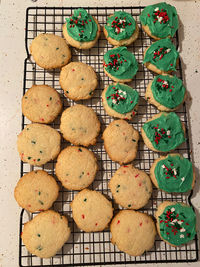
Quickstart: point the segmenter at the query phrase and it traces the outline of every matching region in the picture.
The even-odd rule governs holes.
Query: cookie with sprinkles
[[[144,123],[143,127],[141,128],[141,132],[144,142],[148,148],[154,151],[159,152],[168,152],[174,150],[184,142],[185,142],[185,125],[181,122],[179,117],[174,112],[166,113],[165,112],[161,112],[161,113],[155,115],[150,119]]]
[[[103,231],[108,225],[113,216],[113,210],[111,202],[107,200],[107,199],[104,195],[99,192],[86,189],[84,189],[77,194],[71,204],[72,210],[72,215],[75,222],[80,229],[86,232],[94,232]]]
[[[105,149],[109,156],[111,160],[118,162],[122,165],[130,162],[136,158],[137,150],[138,145],[139,135],[138,131],[134,129],[134,127],[129,124],[124,120],[116,120],[112,122],[111,122],[104,131],[102,137],[104,141],[104,145]]]
[[[109,183],[109,187],[111,191],[114,198],[115,202],[125,208],[130,209],[139,209],[143,207],[147,204],[150,197],[152,193],[152,186],[151,181],[149,177],[145,172],[133,167],[132,165],[124,165],[119,168],[111,179]]]
[[[155,240],[156,232],[156,228],[154,223],[151,217],[144,213],[131,210],[122,210],[114,217],[112,221],[110,226],[110,230],[112,235],[111,242],[116,245],[119,250],[124,252],[132,256],[138,256],[142,255],[145,251],[149,251],[153,247]]]
[[[83,105],[78,104],[68,108],[63,112],[61,116],[61,120],[60,129],[62,134],[65,139],[75,145],[81,145],[86,146],[93,145],[96,143],[96,139],[99,134],[100,130],[100,123],[95,112],[94,112],[92,108],[87,107]]]
[[[26,126],[22,132],[18,135],[17,144],[18,151],[23,162],[26,162],[32,165],[40,166],[56,158],[60,151],[60,147],[61,137],[59,133],[54,129],[49,126],[41,124],[35,123]]]
[[[179,25],[177,12],[175,7],[163,2],[145,7],[140,16],[140,20],[142,25],[142,28],[148,35],[156,40],[159,40],[165,38],[170,38],[174,36],[177,30]]]
[[[147,68],[152,71],[159,74],[168,74],[172,72],[172,71],[176,71],[176,67],[178,63],[179,53],[176,49],[174,45],[169,38],[165,38],[167,39],[162,39],[153,43],[152,45],[145,50],[143,63],[146,67]]]
[[[181,79],[177,78],[176,76],[166,75],[157,75],[148,85],[146,91],[145,98],[149,103],[154,105],[161,111],[167,111],[167,112],[175,110],[179,108],[185,100],[186,98],[186,90]]]
[[[30,52],[34,59],[37,65],[38,65],[42,68],[47,69],[61,68],[69,62],[71,58],[71,52],[65,40],[59,36],[52,34],[42,33],[35,37],[30,46]]]
[[[96,18],[89,14],[88,13],[85,9],[81,8],[74,10],[74,14],[72,15],[68,18],[66,18],[66,22],[63,26],[63,34],[68,44],[79,49],[88,49],[94,46],[98,39],[101,31],[100,26]]]
[[[166,192],[171,193],[183,193],[193,189],[195,182],[195,174],[194,169],[191,162],[186,158],[183,157],[179,154],[169,154],[166,156],[162,156],[154,161],[153,165],[151,167],[150,172],[150,176],[152,181],[156,187]]]
[[[93,181],[95,177],[98,168],[97,164],[97,160],[93,152],[92,152],[85,148],[81,147],[74,146],[70,146],[62,150],[57,159],[56,168],[56,175],[61,182],[64,187],[70,190],[80,190],[85,188],[89,186]]]
[[[172,202],[166,201],[159,205],[155,215],[156,216],[158,233],[163,240],[170,245],[175,247],[180,246],[189,242],[189,241],[193,240],[196,234],[196,217],[195,213],[192,208],[184,203]]]
[[[41,170],[37,170],[39,171],[33,171],[26,174],[22,177],[21,177],[16,186],[14,191],[14,195],[17,202],[21,207],[31,212],[41,211],[43,210],[47,210],[52,206],[53,202],[57,199],[59,191],[59,187],[54,178],[45,171]]]
[[[139,33],[139,28],[134,18],[129,13],[122,11],[116,11],[115,13],[109,16],[106,24],[104,28],[103,27],[104,34],[109,43],[115,46],[125,46],[129,45],[135,41],[138,37]]]
[[[71,230],[68,226],[68,221],[66,217],[52,210],[47,210],[49,211],[42,212],[37,215],[30,221],[24,224],[23,233],[22,231],[21,236],[23,243],[31,254],[35,255],[41,258],[49,258],[55,255],[62,247],[66,243],[69,238]]]
[[[90,66],[84,63],[80,62],[72,62],[67,65],[63,67],[60,73],[60,80],[59,80],[61,88],[64,90],[64,95],[70,99],[75,100],[87,99],[91,98],[98,84],[97,80],[97,76],[93,68]]]
[[[118,83],[116,84],[112,84],[105,88],[103,92],[102,93],[102,97],[103,105],[107,113],[111,116],[116,117],[122,119],[128,119],[128,120],[132,119],[135,115],[137,111],[138,106],[139,96],[138,92],[131,87],[126,85],[122,83]]]
[[[57,91],[53,88],[49,86],[45,85],[33,85],[25,94],[22,99],[22,112],[29,120],[33,122],[44,123],[52,123],[61,111],[62,109],[62,103],[60,97],[60,96]]]
[[[104,56],[104,61],[103,65],[104,67],[104,71],[108,77],[117,82],[122,82],[122,83],[126,82],[130,82],[136,74],[138,70],[138,63],[135,57],[132,53],[127,50],[127,47],[121,46],[123,47],[119,47],[108,50]]]

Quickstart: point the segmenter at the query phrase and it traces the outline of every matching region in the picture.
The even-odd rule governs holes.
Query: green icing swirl
[[[151,88],[153,95],[154,99],[159,103],[166,107],[171,109],[175,108],[181,104],[183,102],[185,94],[185,90],[186,90],[183,84],[182,80],[181,80],[175,76],[163,75],[159,75],[154,78],[154,79],[152,83]]]
[[[149,62],[154,65],[159,69],[165,71],[175,71],[176,69],[176,63],[179,56],[179,54],[176,49],[175,47],[169,38],[165,38],[167,39],[162,39],[153,43],[147,50],[144,57],[143,63],[148,62]]]
[[[117,78],[122,80],[125,79],[132,79],[136,74],[138,70],[138,64],[135,57],[132,53],[127,50],[127,47],[118,47],[107,51],[105,55],[104,56],[104,62],[105,70],[113,76]]]
[[[105,27],[108,33],[108,36],[116,40],[121,40],[130,38],[133,34],[136,28],[136,23],[133,17],[129,13],[122,11],[117,11],[112,16],[108,18],[107,23],[107,24]]]
[[[165,38],[169,36],[173,37],[178,28],[178,16],[175,7],[163,2],[155,4],[145,7],[140,16],[140,20],[143,26],[144,25],[148,25],[148,26],[150,30],[151,34],[159,38]]]
[[[66,25],[68,34],[75,40],[81,42],[86,42],[93,41],[96,37],[98,28],[97,23],[96,23],[91,15],[87,13],[87,11],[81,8],[74,10],[74,16],[73,14],[70,18],[66,18],[67,25],[66,23]]]
[[[176,205],[170,205],[165,208],[163,213],[159,216],[159,220],[160,234],[163,239],[174,245],[179,246],[183,244],[187,243],[193,239],[196,233],[196,216],[192,208],[188,206],[184,206],[178,203],[174,204]]]
[[[167,152],[176,148],[185,141],[184,133],[181,122],[179,118],[174,112],[169,112],[171,113],[161,113],[160,117],[145,123],[142,127],[147,137],[150,141],[155,149],[161,152]]]
[[[106,95],[105,93],[107,104],[108,102],[108,106],[117,112],[121,114],[124,114],[128,112],[132,111],[138,102],[139,98],[139,95],[137,91],[126,85],[117,83],[116,85],[109,85],[106,91]]]
[[[187,191],[192,189],[193,176],[193,172],[192,163],[187,159],[177,155],[169,155],[164,159],[159,161],[156,165],[154,172],[159,188],[165,191],[170,193],[177,192],[187,192]]]

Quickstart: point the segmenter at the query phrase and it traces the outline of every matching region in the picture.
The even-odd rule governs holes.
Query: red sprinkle
[[[83,213],[82,216],[83,220],[85,217],[85,215]]]
[[[148,17],[150,17],[150,14],[148,14]]]
[[[118,225],[120,222],[120,220],[118,220],[117,223]]]
[[[142,222],[141,221],[140,226],[142,226]]]
[[[138,174],[136,174],[135,177],[136,178],[140,175]]]
[[[75,69],[72,69],[72,71],[75,71]]]

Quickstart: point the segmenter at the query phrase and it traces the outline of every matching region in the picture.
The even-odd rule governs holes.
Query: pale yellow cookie
[[[124,252],[132,256],[140,256],[146,251],[150,250],[153,246],[155,241],[156,229],[155,225],[151,217],[146,214],[139,212],[128,210],[123,210],[118,213],[113,219],[110,226],[110,230],[112,235],[111,242],[118,247],[119,250]]]
[[[70,61],[71,57],[71,52],[65,40],[59,36],[53,34],[43,33],[35,37],[30,46],[30,52],[34,59],[37,65],[39,65],[41,68],[48,69],[60,68],[65,65]]]
[[[60,151],[60,147],[61,137],[59,133],[54,129],[49,126],[35,123],[34,124],[30,124],[26,126],[22,132],[18,135],[17,144],[18,151],[23,162],[27,162],[32,165],[35,165],[40,166],[46,163],[51,160],[55,159]]]
[[[49,258],[55,255],[62,247],[68,239],[70,235],[70,229],[68,226],[68,222],[67,218],[52,210],[47,210],[49,211],[42,212],[34,217],[31,221],[25,223],[21,237],[24,244],[29,252],[41,258]]]
[[[139,209],[146,205],[152,193],[152,187],[150,179],[148,175],[143,171],[133,167],[132,165],[124,165],[119,168],[111,179],[109,183],[109,188],[110,188],[115,201],[118,204],[125,208],[130,209]]]
[[[105,149],[109,156],[113,161],[116,161],[122,164],[130,162],[135,159],[137,153],[137,149],[139,137],[139,135],[138,131],[133,128],[133,126],[129,125],[126,121],[122,120],[116,120],[112,122],[111,122],[104,131],[103,134],[102,138],[104,141],[104,145]]]
[[[60,97],[60,96],[56,90],[49,86],[45,85],[33,85],[25,94],[22,99],[22,112],[27,118],[33,122],[46,123],[50,123],[55,120],[55,119],[61,111],[62,109],[62,103]]]
[[[75,145],[81,145],[86,146],[93,145],[96,143],[96,139],[99,133],[100,129],[100,123],[95,112],[94,112],[92,108],[86,107],[87,106],[77,104],[68,108],[63,112],[61,116],[61,120],[60,129],[62,134],[65,139]]]
[[[80,229],[86,232],[92,232],[103,231],[108,225],[108,224],[112,218],[113,214],[113,210],[111,202],[107,200],[107,198],[99,192],[86,189],[84,189],[76,195],[74,199],[71,204],[72,210],[72,215],[75,222]]]
[[[60,73],[60,80],[59,80],[61,88],[64,90],[64,95],[70,99],[75,100],[87,99],[91,98],[94,91],[97,86],[97,76],[92,67],[84,63],[80,62],[72,62],[67,65],[63,67]]]
[[[26,174],[19,180],[15,188],[14,193],[15,198],[19,205],[20,206],[25,209],[31,212],[46,210],[50,208],[55,200],[57,199],[59,191],[59,187],[54,178],[46,172],[42,170],[37,170],[39,171],[33,171]]]
[[[142,25],[142,29],[146,32],[148,36],[156,40],[159,40],[164,38],[160,38],[152,34],[150,30],[148,25]],[[166,38],[171,38],[170,34],[169,36],[165,37]]]
[[[58,178],[62,183],[62,185],[66,188],[70,190],[80,190],[85,188],[89,186],[93,181],[95,177],[97,170],[97,160],[93,152],[92,152],[87,149],[82,147],[72,146],[68,146],[68,147],[63,150],[62,150],[57,159],[56,168],[56,174]]]

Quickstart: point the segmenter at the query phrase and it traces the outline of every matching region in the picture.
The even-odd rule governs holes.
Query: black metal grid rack
[[[28,252],[19,237],[19,262],[20,266],[79,266],[91,265],[122,264],[174,262],[190,262],[198,260],[197,238],[188,244],[180,247],[174,248],[163,242],[157,235],[154,247],[150,251],[145,253],[141,256],[133,257],[119,251],[116,246],[113,246],[110,241],[111,235],[108,228],[101,233],[85,233],[77,228],[71,217],[71,210],[69,205],[77,192],[66,190],[58,181],[60,188],[59,197],[52,207],[55,210],[67,216],[72,233],[70,238],[56,256],[49,259],[41,259],[29,253]],[[27,55],[24,65],[24,93],[34,84],[46,84],[55,88],[61,95],[63,101],[64,109],[75,103],[65,98],[59,84],[59,70],[48,71],[40,68],[32,59],[29,53],[29,46],[31,42],[38,34],[43,32],[52,33],[62,36],[62,27],[66,17],[70,16],[75,8],[35,7],[27,8],[26,19],[25,44]],[[79,103],[92,107],[97,114],[101,122],[101,133],[96,145],[89,148],[96,154],[98,160],[99,170],[94,182],[90,187],[105,194],[108,198],[113,199],[108,187],[108,181],[120,165],[110,160],[104,149],[102,141],[100,137],[104,129],[113,119],[105,113],[101,100],[101,93],[103,88],[108,84],[112,82],[104,73],[102,64],[103,60],[103,56],[108,49],[113,48],[108,43],[102,33],[96,45],[89,50],[83,51],[72,48],[72,61],[80,61],[91,65],[95,70],[98,76],[99,83],[93,97],[89,100],[79,101]],[[138,131],[146,120],[159,112],[154,106],[147,104],[144,98],[146,87],[155,75],[145,68],[142,63],[144,50],[153,42],[145,33],[140,30],[139,37],[128,49],[135,54],[139,64],[139,70],[133,81],[128,84],[139,91],[140,97],[138,112],[131,123]],[[167,194],[153,187],[153,194],[147,205],[140,210],[150,215],[153,215],[158,205],[165,200],[174,201],[180,201],[191,204],[190,199],[193,193],[187,194]],[[97,8],[85,8],[88,12],[97,18],[101,26],[105,25],[107,19],[109,15],[118,10],[123,10],[131,13],[140,26],[139,15],[144,7],[129,7],[125,8],[119,7],[99,7]],[[153,162],[158,156],[158,154],[149,150],[140,139],[137,157],[133,164],[137,167],[148,172]],[[190,149],[188,135],[186,108],[184,104],[177,112],[181,119],[186,125],[186,135],[187,141],[176,151],[190,159]],[[22,209],[20,220],[20,234],[22,231],[24,223],[34,217],[36,213],[30,214]],[[43,169],[55,177],[54,172],[55,161],[43,165]],[[38,167],[31,167],[26,163],[21,163],[21,176],[33,169],[41,169]],[[176,75],[182,79],[181,62],[180,60]],[[59,130],[60,116],[51,126]],[[179,44],[178,32],[173,40],[174,43],[178,49]],[[22,117],[22,129],[30,122],[24,117]],[[63,147],[70,144],[62,140]],[[121,208],[113,202],[115,210]]]

